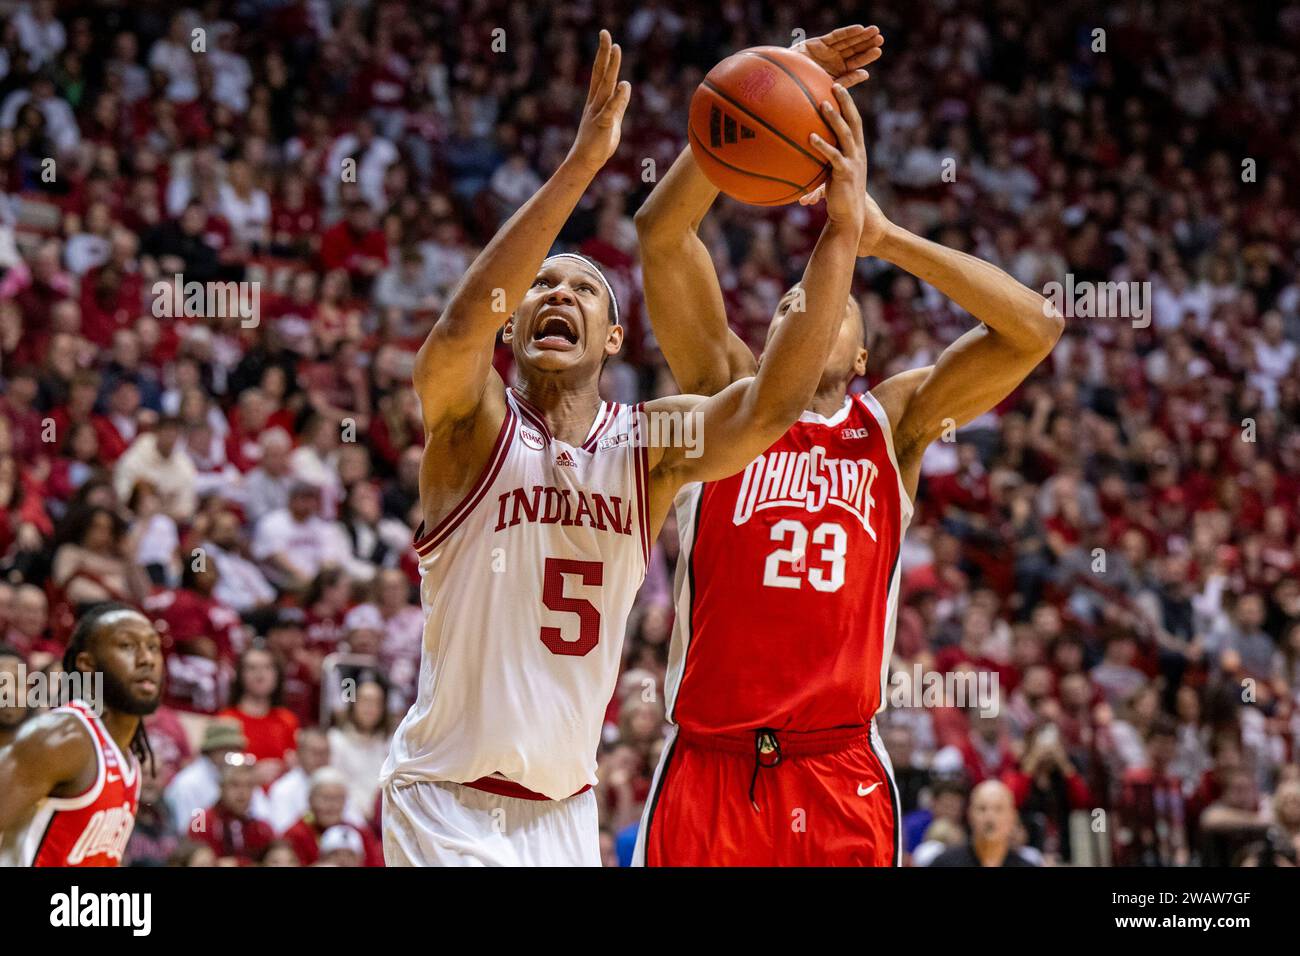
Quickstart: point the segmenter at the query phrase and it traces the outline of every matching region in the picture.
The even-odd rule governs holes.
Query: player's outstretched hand
[[[870,76],[865,67],[881,56],[884,38],[878,27],[857,24],[839,28],[821,36],[800,41],[792,46],[791,50],[806,56],[847,89],[864,81]]]
[[[570,152],[571,158],[594,175],[614,153],[620,141],[622,119],[630,98],[631,86],[627,81],[619,81],[618,76],[621,63],[621,48],[612,42],[610,32],[601,29],[598,50],[592,72],[587,99],[577,136]]]
[[[832,168],[830,179],[826,187],[827,215],[831,222],[861,229],[866,215],[866,187],[867,163],[861,117],[846,88],[837,83],[831,88],[839,108],[828,101],[821,103],[824,117],[838,139],[838,148],[813,132],[810,136],[811,145],[828,161]]]
[[[839,28],[829,33],[794,44],[791,49],[809,58],[845,88],[850,88],[868,79],[870,74],[865,68],[879,58],[883,51],[884,37],[877,26],[865,27],[859,24]],[[814,205],[824,199],[826,188],[824,184],[799,200],[801,205]]]

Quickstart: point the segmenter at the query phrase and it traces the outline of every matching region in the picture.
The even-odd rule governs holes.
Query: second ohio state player
[[[862,395],[849,395],[848,384],[867,370],[862,318],[851,298],[813,401],[798,421],[739,475],[686,487],[676,499],[681,549],[675,583],[677,606],[666,691],[674,733],[658,768],[638,836],[637,861],[651,865],[899,865],[898,797],[873,717],[881,709],[896,620],[899,545],[912,513],[922,453],[948,422],[967,423],[1007,396],[1049,352],[1061,332],[1061,319],[1045,315],[1043,298],[989,264],[921,239],[890,223],[870,197],[858,254],[878,256],[930,283],[984,323],[946,349],[934,366],[901,373]],[[720,285],[696,229],[717,195],[687,148],[637,215],[648,310],[657,339],[682,390],[710,395],[754,371],[753,354],[727,326]],[[796,46],[845,86],[860,82],[883,42],[877,28],[848,27]],[[798,286],[785,294],[768,329],[768,339],[802,320],[791,307],[801,293]]]
[[[97,867],[118,866],[134,825],[141,784],[141,758],[150,755],[142,718],[157,709],[162,693],[163,661],[160,637],[141,612],[116,602],[94,606],[78,622],[65,653],[64,670],[90,677],[99,673],[103,683],[102,714],[80,698],[27,721],[13,741],[0,751],[0,865]]]

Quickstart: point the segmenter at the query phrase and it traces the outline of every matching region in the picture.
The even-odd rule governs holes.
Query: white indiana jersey
[[[646,447],[637,430],[641,407],[603,402],[585,442],[574,446],[552,437],[540,412],[512,389],[507,389],[507,413],[485,470],[469,494],[433,529],[416,531],[425,624],[417,698],[397,730],[381,775],[385,785],[424,781],[471,782],[495,774],[551,799],[563,799],[596,782],[596,755],[606,708],[615,688],[627,616],[644,576],[650,546]]]

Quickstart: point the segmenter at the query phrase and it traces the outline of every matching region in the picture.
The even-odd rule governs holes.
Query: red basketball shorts
[[[761,731],[741,736],[694,735],[678,729],[664,752],[638,833],[636,863],[651,866],[899,866],[901,841],[897,794],[889,761],[873,725],[870,729],[860,727],[809,734]]]

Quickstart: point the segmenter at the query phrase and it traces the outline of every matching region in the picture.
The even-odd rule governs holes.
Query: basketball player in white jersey
[[[675,584],[677,603],[666,693],[674,734],[657,771],[638,837],[637,861],[655,865],[899,865],[899,812],[891,771],[873,720],[882,706],[895,625],[900,542],[913,512],[922,454],[946,427],[959,427],[996,406],[1049,354],[1064,325],[1042,297],[989,263],[926,241],[891,223],[870,196],[857,254],[882,258],[944,293],[981,323],[946,348],[934,365],[897,374],[863,395],[849,396],[849,382],[866,372],[867,354],[860,310],[846,294],[836,341],[804,414],[740,476],[686,486],[676,500],[682,545]],[[755,372],[749,348],[728,328],[720,285],[697,228],[718,194],[686,148],[637,215],[647,306],[656,337],[682,390],[704,394],[722,393]],[[846,86],[863,81],[883,42],[876,27],[846,27],[795,47]],[[760,369],[771,360],[771,345],[799,318],[789,316],[790,290],[773,316]],[[807,826],[790,827],[796,810]]]
[[[678,396],[631,407],[602,402],[596,390],[602,362],[619,350],[623,336],[612,291],[597,266],[575,255],[546,256],[585,189],[616,148],[631,86],[618,80],[621,52],[604,30],[575,144],[552,177],[501,229],[473,263],[418,354],[414,375],[427,433],[421,475],[422,525],[416,534],[426,618],[418,697],[395,735],[382,775],[385,857],[390,865],[600,865],[594,764],[605,708],[614,690],[627,614],[644,575],[647,554],[678,488],[686,482],[721,478],[740,469],[779,436],[809,402],[839,323],[865,214],[865,152],[858,113],[842,87],[825,107],[840,146],[810,140],[832,166],[826,226],[805,272],[806,313],[772,340],[764,369],[709,398]],[[513,350],[519,381],[508,389],[490,363],[498,329]]]

